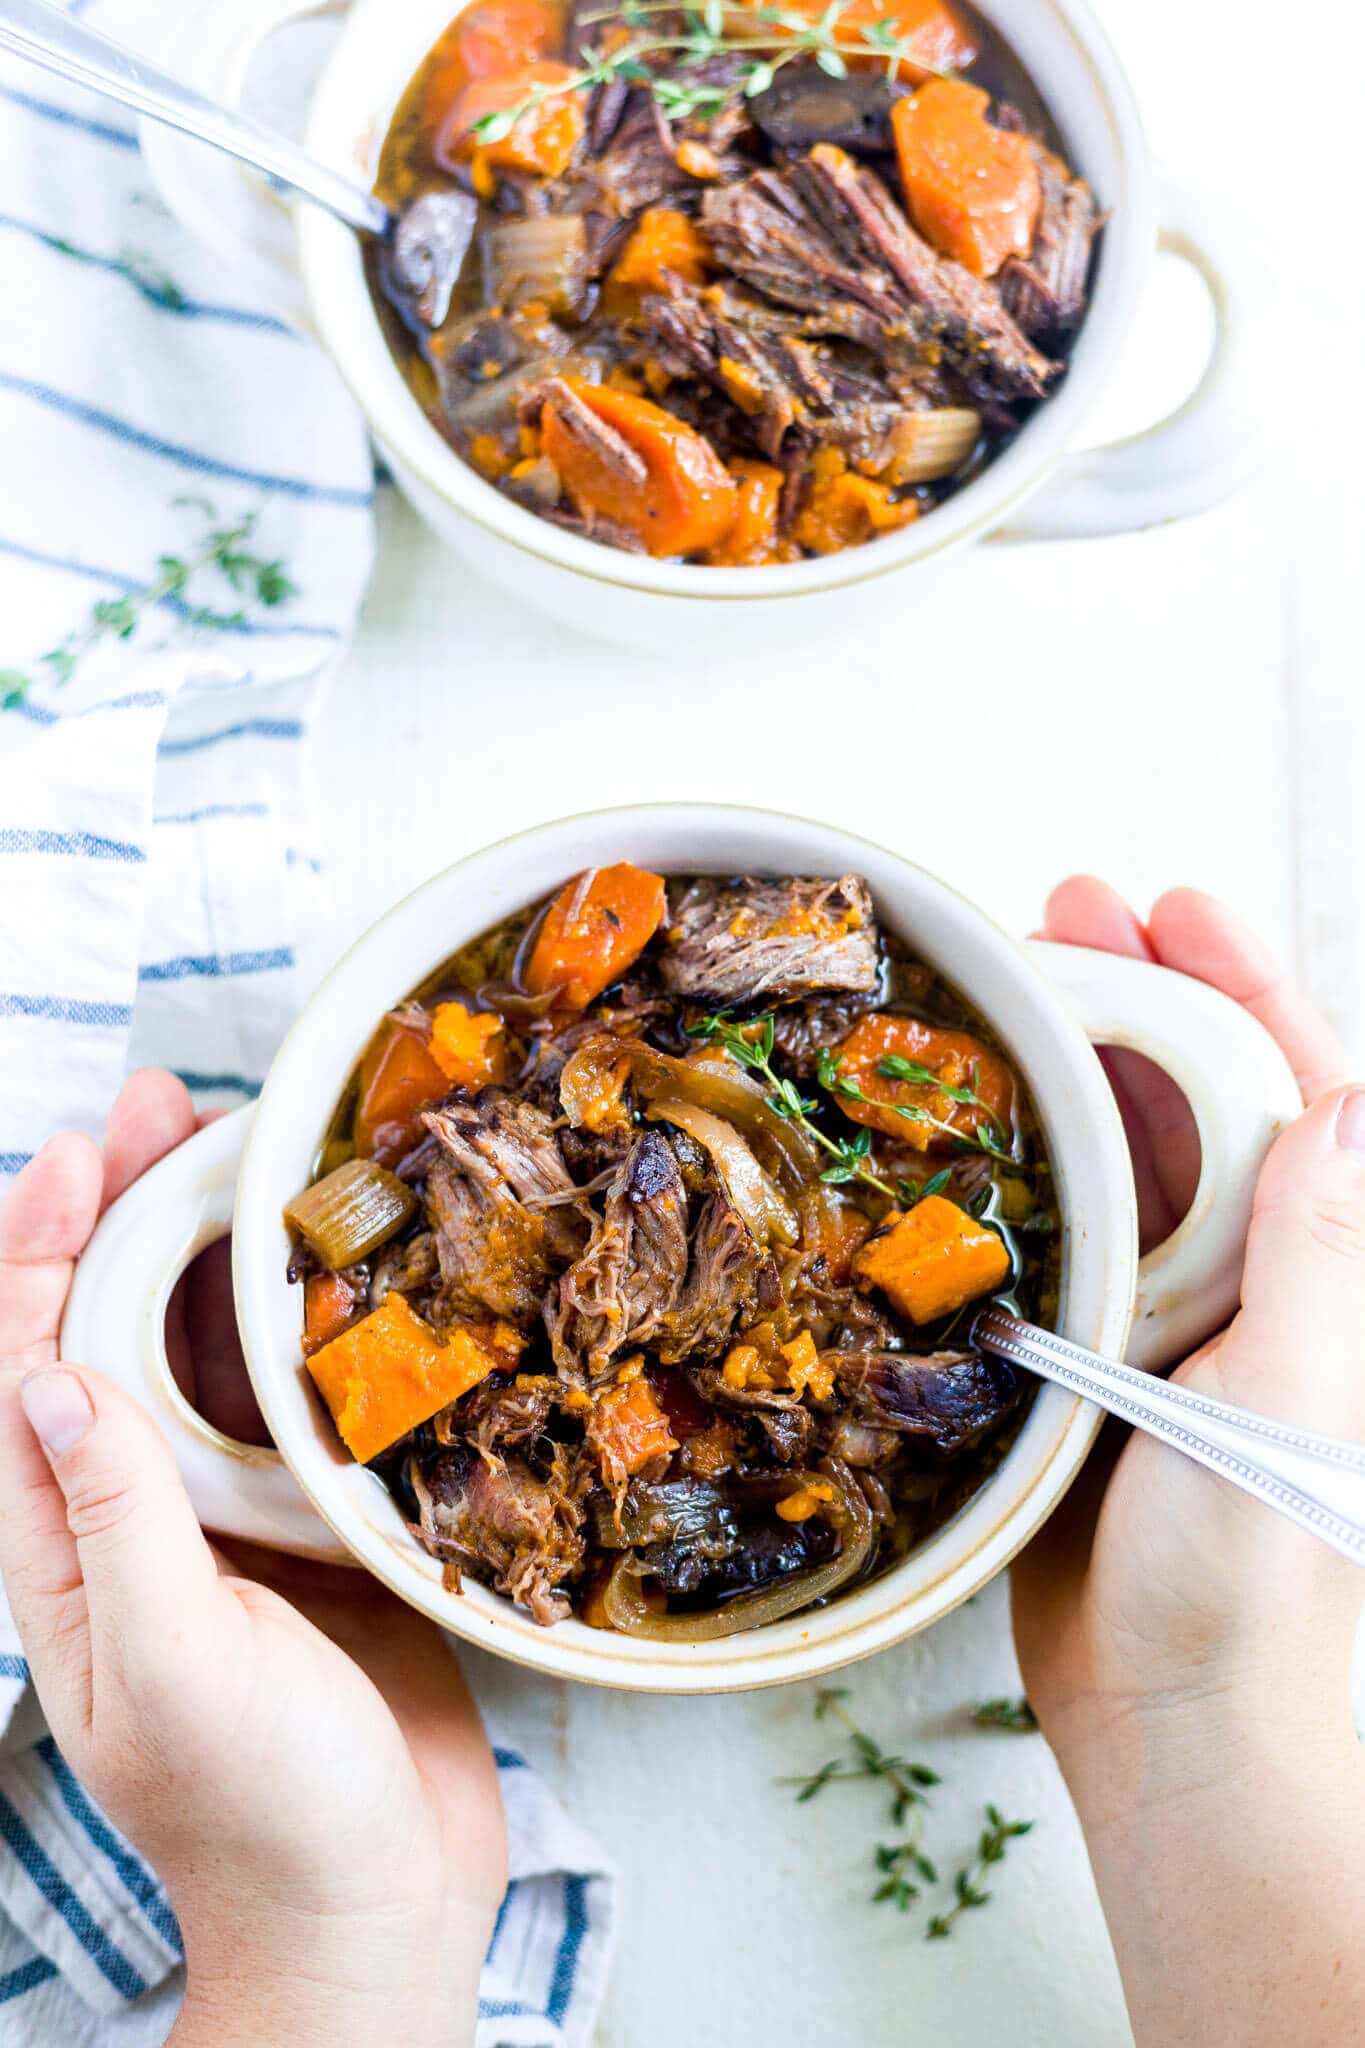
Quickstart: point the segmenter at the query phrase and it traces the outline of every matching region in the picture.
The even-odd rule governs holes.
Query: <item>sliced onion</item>
[[[788,1246],[797,1242],[798,1218],[774,1181],[758,1163],[752,1151],[731,1123],[707,1110],[666,1095],[653,1101],[646,1112],[651,1119],[668,1121],[691,1135],[709,1154],[731,1202],[760,1246],[768,1246],[774,1239]]]
[[[551,313],[572,316],[580,311],[586,284],[587,252],[585,225],[581,215],[543,215],[503,221],[485,230],[481,238],[485,305],[518,306],[532,300],[542,301]]]
[[[604,1592],[604,1609],[613,1626],[625,1635],[657,1641],[694,1643],[715,1640],[782,1619],[835,1592],[860,1571],[872,1552],[875,1535],[874,1517],[856,1480],[831,1460],[827,1472],[790,1474],[795,1490],[823,1479],[832,1479],[839,1490],[835,1501],[821,1505],[820,1512],[839,1527],[843,1541],[837,1557],[750,1593],[738,1595],[710,1612],[673,1615],[654,1612],[645,1601],[637,1559],[628,1555],[615,1566]]]
[[[725,1055],[695,1053],[684,1059],[673,1058],[637,1041],[604,1034],[587,1039],[566,1064],[560,1082],[561,1103],[572,1122],[578,1123],[618,1061],[627,1060],[635,1093],[647,1106],[662,1098],[689,1103],[729,1123],[756,1149],[760,1164],[780,1183],[783,1192],[792,1200],[819,1183],[824,1159],[816,1144],[795,1124],[777,1115],[767,1100],[763,1087]]]

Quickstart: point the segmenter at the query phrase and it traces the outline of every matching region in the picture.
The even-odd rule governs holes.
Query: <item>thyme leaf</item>
[[[118,597],[97,599],[83,623],[37,659],[45,680],[60,686],[68,683],[85,657],[103,642],[132,640],[148,612],[167,601],[185,601],[191,584],[206,572],[215,572],[249,603],[271,609],[292,597],[297,589],[281,560],[264,558],[248,547],[258,516],[252,512],[225,526],[211,501],[197,497],[179,497],[172,504],[199,510],[207,524],[196,545],[185,554],[161,554],[147,582]],[[203,603],[189,606],[183,620],[191,628],[233,629],[245,623],[245,607],[222,610]],[[37,678],[29,672],[11,668],[0,672],[0,710],[14,709],[25,701]]]
[[[940,1885],[939,1868],[925,1847],[924,1836],[931,1808],[928,1793],[942,1781],[929,1765],[888,1752],[854,1720],[844,1703],[849,1695],[844,1688],[821,1688],[815,1695],[814,1717],[818,1722],[833,1717],[843,1725],[847,1735],[846,1752],[828,1759],[810,1775],[778,1781],[796,1786],[795,1802],[806,1805],[833,1783],[870,1779],[881,1783],[890,1795],[889,1816],[902,1839],[876,1841],[871,1852],[875,1882],[869,1901],[906,1913],[924,1897],[925,1889]],[[962,1912],[987,1905],[992,1895],[984,1884],[989,1871],[1005,1857],[1008,1842],[1031,1832],[1033,1822],[1006,1820],[996,1805],[988,1804],[974,1859],[954,1873],[948,1903],[927,1920],[925,1937],[938,1940],[949,1936]],[[990,1709],[1010,1707],[1008,1700],[984,1703]]]
[[[1016,1700],[1003,1697],[978,1703],[971,1710],[971,1719],[977,1727],[994,1728],[1017,1733],[1032,1733],[1038,1731],[1039,1723],[1027,1698],[1021,1697]]]
[[[830,1156],[833,1163],[820,1174],[822,1182],[836,1186],[856,1179],[896,1203],[897,1191],[873,1171],[869,1163],[871,1132],[864,1126],[852,1138],[831,1138],[810,1119],[818,1102],[801,1095],[795,1084],[776,1073],[772,1063],[775,1041],[775,1020],[772,1012],[742,1024],[719,1012],[706,1015],[686,1027],[689,1036],[706,1043],[717,1043],[745,1069],[760,1076],[769,1086],[768,1105],[776,1114],[797,1125]],[[821,1074],[826,1055],[821,1055]]]
[[[835,79],[847,77],[849,57],[873,56],[885,62],[887,78],[894,78],[902,61],[911,62],[919,74],[952,75],[926,63],[912,36],[898,35],[893,16],[865,26],[842,21],[849,0],[834,0],[815,20],[774,5],[724,7],[721,0],[705,0],[701,8],[677,6],[676,0],[624,0],[622,5],[579,16],[579,28],[618,23],[639,32],[610,52],[583,46],[580,67],[555,84],[536,83],[514,107],[491,112],[473,123],[470,131],[483,146],[499,141],[548,100],[592,91],[619,78],[648,87],[666,118],[713,120],[736,96],[753,97],[769,88],[777,71],[801,57],[811,57],[822,71]],[[687,79],[686,73],[732,52],[751,53],[733,85]],[[658,16],[670,17],[663,33],[653,33],[652,22]],[[671,27],[681,16],[681,33]]]

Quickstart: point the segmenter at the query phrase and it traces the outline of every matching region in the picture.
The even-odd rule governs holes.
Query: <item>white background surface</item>
[[[1356,600],[1361,576],[1359,384],[1363,301],[1358,245],[1359,27],[1324,0],[1287,14],[1256,0],[1233,12],[1203,0],[1108,0],[1101,10],[1131,71],[1159,158],[1242,205],[1268,263],[1265,412],[1277,446],[1264,486],[1195,524],[1102,543],[982,549],[892,631],[782,656],[765,665],[693,664],[676,648],[644,660],[568,637],[479,588],[386,491],[379,566],[358,640],[337,681],[315,747],[334,916],[314,937],[317,970],[397,895],[468,848],[548,816],[612,801],[687,797],[771,804],[867,830],[937,869],[1014,929],[1028,930],[1052,881],[1079,867],[1108,875],[1142,907],[1171,882],[1196,881],[1238,904],[1284,949],[1359,1050],[1363,1037],[1360,905],[1365,839],[1354,805],[1362,737]],[[625,1929],[600,2039],[605,2048],[935,2043],[937,2048],[1121,2048],[1131,2037],[1075,1821],[1042,1740],[970,1730],[963,1704],[1017,1687],[1001,1584],[928,1635],[851,1673],[852,1707],[870,1731],[943,1770],[933,1838],[945,1866],[970,1848],[985,1799],[1038,1824],[999,1875],[994,1903],[941,1945],[869,1898],[871,1844],[888,1836],[875,1786],[837,1787],[800,1809],[777,1777],[810,1769],[837,1746],[836,1732],[812,1724],[809,1688],[713,1701],[639,1700],[558,1685],[470,1656],[473,1679],[496,1729],[544,1768],[624,1867]],[[1164,263],[1115,385],[1110,429],[1154,415],[1191,380],[1207,323],[1201,290]]]

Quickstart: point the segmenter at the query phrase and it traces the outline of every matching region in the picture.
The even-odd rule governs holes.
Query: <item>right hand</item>
[[[104,1205],[195,1128],[188,1093],[168,1074],[142,1073],[131,1080],[112,1111],[104,1152],[75,1134],[53,1138],[19,1176],[0,1209],[0,1569],[46,1716],[68,1764],[164,1878],[184,1933],[190,1977],[176,2043],[265,2044],[448,2047],[473,2040],[480,1970],[506,1880],[506,1845],[494,1763],[474,1705],[441,1633],[362,1572],[234,1547],[230,1563],[206,1543],[163,1440],[139,1406],[85,1365],[58,1364],[57,1333],[72,1270]],[[201,1405],[219,1420],[243,1413],[241,1356],[222,1340],[202,1355]]]
[[[1156,1440],[1111,1429],[1109,1457],[1101,1451],[1013,1571],[1014,1626],[1027,1693],[1070,1778],[1126,1796],[1116,1757],[1138,1721],[1199,1722],[1214,1746],[1274,1702],[1277,1725],[1349,1737],[1348,1673],[1365,1584],[1358,1571],[1320,1542]],[[1259,1178],[1239,1310],[1232,1324],[1174,1372],[1175,1381],[1275,1418],[1350,1440],[1365,1437],[1365,1092],[1348,1084],[1346,1055],[1325,1022],[1291,988],[1262,945],[1221,906],[1189,889],[1170,892],[1157,903],[1145,924],[1103,883],[1077,877],[1050,898],[1043,937],[1155,960],[1210,983],[1245,1005],[1277,1039],[1300,1081],[1306,1113],[1277,1139]],[[1198,1172],[1198,1145],[1188,1107],[1170,1080],[1131,1055],[1112,1055],[1109,1067],[1132,1143],[1146,1244],[1165,1236],[1186,1207]],[[1195,1747],[1187,1766],[1195,1776],[1207,1763]]]

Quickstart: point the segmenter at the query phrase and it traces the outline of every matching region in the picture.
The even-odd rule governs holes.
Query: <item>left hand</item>
[[[58,1364],[58,1330],[73,1270],[102,1208],[196,1127],[188,1094],[170,1075],[146,1072],[131,1079],[112,1111],[103,1151],[72,1133],[52,1139],[19,1176],[0,1209],[0,1569],[46,1716],[67,1762],[164,1878],[185,1935],[189,1979],[177,2043],[443,2044],[473,2040],[480,1970],[506,1880],[506,1847],[494,1764],[474,1705],[441,1633],[362,1572],[236,1548],[230,1562],[206,1543],[163,1440],[141,1407],[85,1365]],[[199,1347],[201,1406],[247,1435],[245,1385],[232,1332]]]

